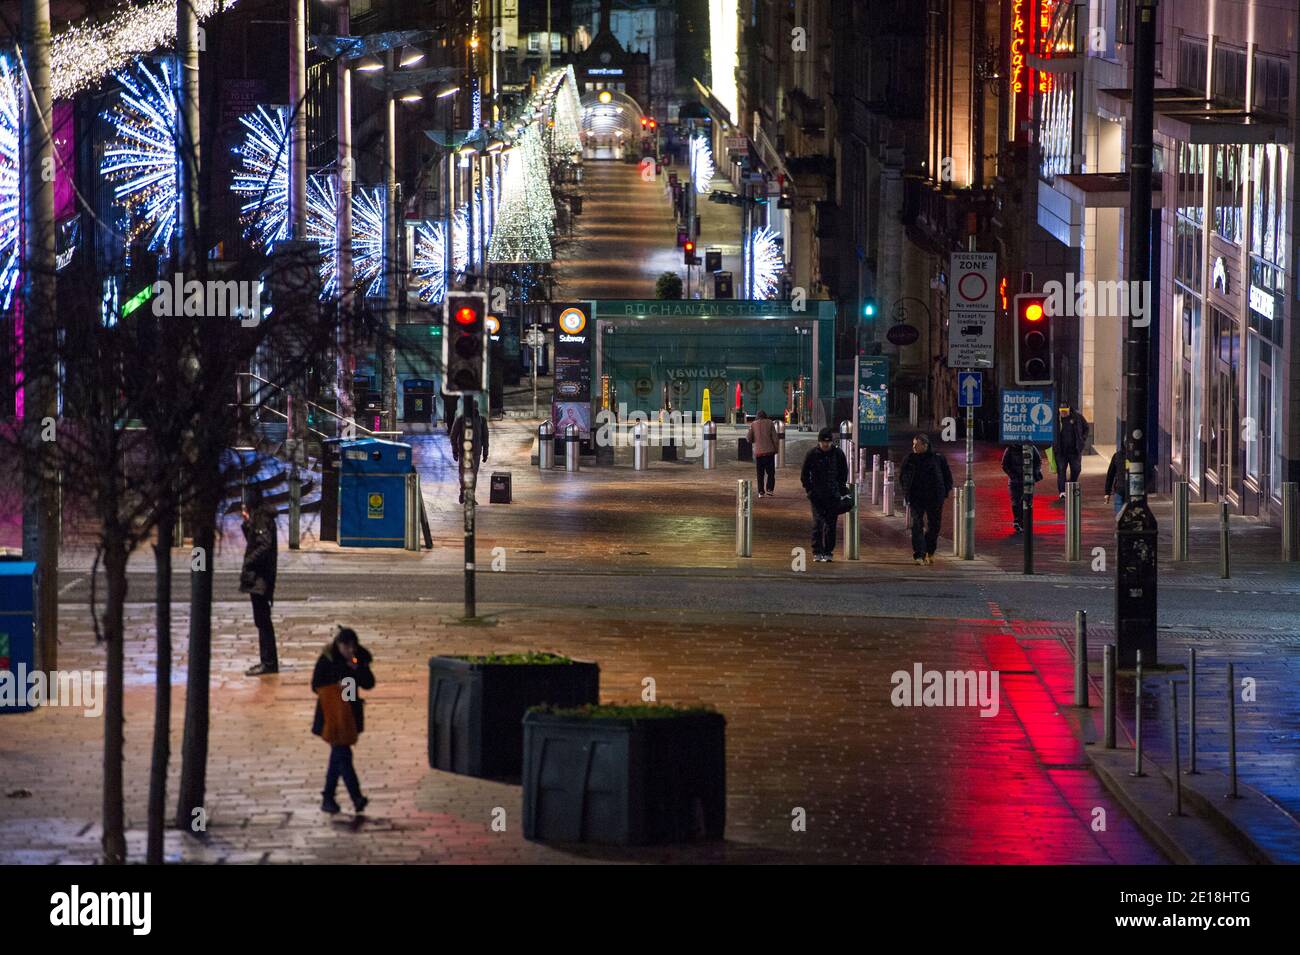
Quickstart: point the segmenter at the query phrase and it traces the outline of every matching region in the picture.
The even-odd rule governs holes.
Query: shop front
[[[719,422],[764,411],[770,416],[811,423],[828,421],[834,398],[834,302],[809,300],[800,311],[787,302],[734,300],[607,300],[592,303],[595,322],[595,403],[619,414],[672,410],[699,415],[707,390],[712,420]]]

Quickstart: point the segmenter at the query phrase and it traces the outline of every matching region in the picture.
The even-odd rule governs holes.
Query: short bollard
[[[736,553],[738,557],[748,558],[752,556],[753,522],[752,500],[753,482],[741,478],[737,484],[736,525]]]
[[[775,421],[776,447],[775,467],[778,468],[784,467],[786,460],[786,428],[785,423],[779,419]]]
[[[846,560],[860,560],[860,523],[859,519],[860,511],[860,484],[854,482],[849,485],[852,498],[852,509],[845,514],[846,522],[844,544],[844,555]]]
[[[851,468],[854,460],[852,437],[852,424],[847,420],[840,422],[839,431],[839,446],[842,453],[844,454],[846,462]]]
[[[1174,792],[1174,808],[1171,814],[1175,816],[1182,816],[1182,804],[1180,754],[1178,727],[1178,684],[1170,680],[1171,708],[1171,750],[1173,758]]]
[[[1300,482],[1285,482],[1282,486],[1282,560],[1290,562],[1300,560]]]
[[[1076,611],[1075,620],[1075,660],[1074,683],[1074,706],[1085,708],[1089,707],[1087,676],[1087,642],[1086,611]]]
[[[1065,560],[1070,561],[1076,561],[1080,560],[1081,540],[1081,500],[1080,487],[1077,482],[1069,482],[1065,485],[1066,491],[1066,499]]]
[[[1114,749],[1116,744],[1116,689],[1115,674],[1116,646],[1108,643],[1103,649],[1103,713],[1104,747],[1108,749]]]
[[[540,471],[549,471],[554,467],[555,459],[554,434],[554,428],[550,421],[545,421],[538,427],[538,466]]]
[[[894,483],[892,477],[892,471],[887,463],[882,489],[882,513],[887,517],[893,515],[893,503]]]
[[[574,424],[566,425],[565,436],[565,470],[569,472],[578,472],[580,467],[580,450],[578,430]]]
[[[953,557],[960,557],[963,549],[964,525],[963,517],[964,513],[963,501],[965,488],[959,485],[954,488],[953,503]]]
[[[703,440],[702,457],[702,465],[704,470],[716,469],[717,463],[716,455],[717,447],[717,431],[716,424],[712,421],[708,421],[703,424],[702,435]]]
[[[1189,484],[1184,480],[1173,485],[1174,518],[1173,523],[1173,552],[1172,557],[1174,561],[1186,561],[1188,557],[1188,524]]]
[[[1230,578],[1229,527],[1229,505],[1227,501],[1220,501],[1220,577],[1224,579]]]
[[[1196,763],[1196,649],[1189,649],[1189,691],[1188,696],[1189,742],[1189,763],[1188,774],[1197,774]]]
[[[1227,666],[1229,763],[1230,771],[1230,791],[1227,798],[1238,799],[1236,739],[1236,731],[1235,710],[1236,688],[1234,670],[1234,664],[1230,662]]]
[[[1135,769],[1130,775],[1141,778],[1145,775],[1142,770],[1142,729],[1141,710],[1143,693],[1142,684],[1142,655],[1140,649],[1136,653],[1136,681],[1135,704]]]
[[[633,458],[634,470],[640,471],[648,468],[648,452],[645,423],[637,422],[633,430]]]
[[[883,474],[883,470],[881,466],[881,455],[877,454],[873,454],[872,459],[872,463],[870,493],[870,504],[877,507],[880,503],[881,489],[881,485]]]

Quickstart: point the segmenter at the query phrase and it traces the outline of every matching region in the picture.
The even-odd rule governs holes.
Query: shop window
[[[1213,185],[1215,223],[1216,232],[1224,239],[1239,244],[1243,241],[1244,197],[1244,150],[1240,145],[1214,146],[1214,167],[1215,173]]]
[[[1263,367],[1269,365],[1270,346],[1253,333],[1248,336],[1247,349],[1246,398],[1246,420],[1243,432],[1246,455],[1246,475],[1259,482],[1261,463],[1268,451],[1269,425],[1265,397],[1270,382],[1264,376]]]
[[[1203,451],[1206,439],[1203,423],[1204,377],[1202,355],[1202,325],[1200,304],[1198,300],[1190,299],[1190,333],[1191,351],[1188,412],[1189,460],[1187,475],[1189,481],[1199,489],[1203,464]]]
[[[1193,292],[1200,292],[1202,279],[1202,233],[1196,222],[1178,215],[1175,225],[1175,279]]]
[[[1269,471],[1269,483],[1271,495],[1280,500],[1285,471],[1284,466],[1282,436],[1284,431],[1283,412],[1284,407],[1282,391],[1283,376],[1275,373],[1272,377],[1269,412],[1267,416],[1269,423],[1269,438],[1271,446],[1271,461]]]

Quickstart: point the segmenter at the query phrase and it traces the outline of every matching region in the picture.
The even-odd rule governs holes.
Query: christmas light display
[[[382,297],[386,294],[387,282],[385,265],[386,259],[386,186],[376,186],[369,189],[362,187],[354,189],[353,200],[353,227],[352,248],[354,277],[357,287],[363,289],[363,294],[372,297]]]
[[[554,218],[554,208],[545,161],[541,154],[540,136],[536,124],[529,124],[516,144],[503,157],[504,165],[496,226],[489,246],[488,259],[490,263],[551,261],[552,256],[550,234]]]
[[[258,106],[257,110],[241,117],[240,122],[246,131],[243,143],[231,149],[241,162],[232,179],[232,191],[248,199],[240,208],[246,235],[259,247],[266,248],[276,241],[288,238],[290,231],[289,212],[288,128],[289,108],[284,106],[270,107]]]
[[[121,69],[141,53],[171,46],[175,38],[176,22],[176,0],[147,0],[142,3],[125,3],[106,18],[97,21],[87,18],[73,24],[53,37],[51,47],[51,83],[54,100],[70,98],[77,92],[92,87],[113,72]],[[236,0],[190,0],[200,22],[235,5]]]
[[[132,69],[116,75],[123,88],[118,103],[103,115],[115,131],[106,146],[100,168],[101,174],[115,184],[114,196],[124,209],[122,226],[131,242],[147,235],[149,251],[164,252],[169,247],[177,222],[177,193],[176,104],[173,92],[173,63],[163,59],[155,69],[139,60]]]
[[[446,252],[444,223],[424,221],[415,228],[415,246],[412,267],[419,300],[429,303],[441,303],[446,295]]]
[[[711,185],[715,172],[715,167],[712,152],[707,136],[697,135],[690,140],[690,162],[692,171],[693,181],[697,194],[704,194],[711,191]]]
[[[10,307],[19,276],[21,201],[20,131],[21,126],[19,77],[14,65],[7,56],[0,54],[0,309],[6,310]]]
[[[556,94],[552,115],[555,124],[549,142],[551,160],[566,158],[582,149],[580,132],[582,110],[575,79],[571,66],[566,68],[563,80]]]
[[[778,233],[769,228],[761,228],[752,233],[747,244],[746,255],[750,270],[751,298],[758,300],[766,300],[774,298],[777,291],[779,278],[785,264]]]
[[[338,190],[333,176],[309,176],[307,183],[307,207],[306,238],[318,244],[321,257],[321,299],[327,299],[339,296],[338,263],[336,228],[338,217]]]

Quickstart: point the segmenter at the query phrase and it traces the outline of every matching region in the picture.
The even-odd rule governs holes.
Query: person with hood
[[[755,419],[748,428],[747,439],[752,445],[757,475],[757,489],[759,498],[774,492],[775,474],[775,458],[777,447],[777,440],[775,424],[763,410],[759,410]]]
[[[463,450],[467,414],[472,417],[473,425],[472,433],[473,451],[471,465],[476,472],[479,461],[486,462],[488,458],[488,429],[486,420],[471,403],[475,401],[474,397],[466,394],[463,398],[463,411],[456,418],[452,425],[450,433],[450,445],[453,461],[459,464]],[[462,482],[460,490],[459,502],[464,504],[464,487]]]
[[[834,431],[825,426],[819,432],[817,444],[806,454],[801,473],[801,483],[808,497],[813,515],[812,546],[815,562],[831,562],[836,542],[836,529],[840,501],[846,491],[849,474],[848,464],[844,454],[834,443]]]
[[[364,701],[359,697],[358,689],[373,689],[376,681],[371,670],[372,654],[360,644],[356,632],[350,628],[339,627],[334,639],[325,647],[314,668],[311,686],[317,697],[312,733],[321,736],[331,747],[321,807],[322,811],[333,815],[341,811],[335,795],[340,776],[359,815],[369,802],[362,793],[353,762],[352,749],[364,727]]]
[[[1010,506],[1013,520],[1013,533],[1018,534],[1022,532],[1023,475],[1023,450],[1021,445],[1013,444],[1005,448],[1000,467],[1008,477]],[[1033,480],[1035,484],[1043,479],[1042,468],[1042,457],[1036,446],[1031,445],[1033,452]]]
[[[242,510],[242,530],[246,543],[240,579],[239,592],[249,594],[255,623],[259,638],[260,662],[246,671],[246,675],[257,676],[278,673],[278,659],[275,633],[271,615],[277,571],[278,544],[276,507],[264,499],[260,486],[254,481],[248,485],[245,503]]]
[[[1124,453],[1118,449],[1111,457],[1105,481],[1104,492],[1104,497],[1107,503],[1113,502],[1115,514],[1119,514],[1125,506],[1127,493],[1127,471]]]
[[[1069,474],[1068,481],[1078,483],[1081,472],[1081,457],[1087,447],[1090,431],[1090,427],[1084,416],[1077,411],[1072,404],[1061,411],[1057,429],[1053,444],[1053,453],[1055,460],[1059,500],[1064,500],[1068,468]]]
[[[913,438],[912,451],[905,460],[900,471],[899,481],[904,498],[910,509],[912,546],[914,562],[920,565],[933,565],[942,521],[943,505],[953,486],[951,471],[943,455],[933,450],[928,436],[918,433]]]

